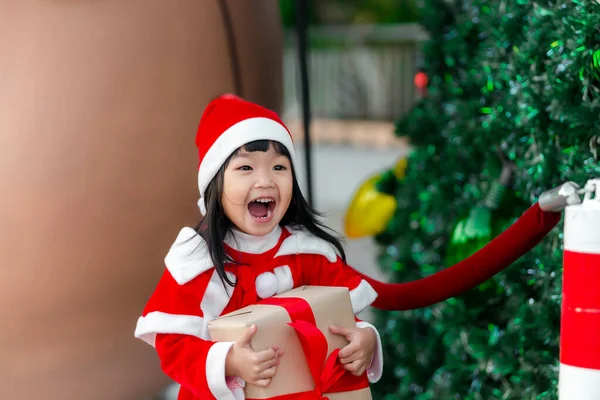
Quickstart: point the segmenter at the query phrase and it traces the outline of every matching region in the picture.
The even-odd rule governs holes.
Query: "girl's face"
[[[242,147],[237,154],[233,155],[224,172],[223,196],[221,200],[226,215],[238,229],[250,235],[261,236],[271,232],[279,223],[285,214],[291,201],[293,182],[290,159],[276,152],[271,144],[266,152],[262,151],[247,152]]]

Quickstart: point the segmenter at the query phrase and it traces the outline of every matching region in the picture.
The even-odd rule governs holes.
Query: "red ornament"
[[[418,72],[415,76],[414,78],[414,82],[415,86],[419,89],[424,89],[427,87],[428,81],[428,77],[426,73],[422,72]]]

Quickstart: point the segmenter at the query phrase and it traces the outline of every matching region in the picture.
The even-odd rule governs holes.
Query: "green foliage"
[[[495,155],[493,148],[500,148],[516,165],[513,196],[519,201],[504,209],[510,218],[518,218],[528,205],[533,204],[541,193],[569,179],[583,185],[588,178],[600,176],[600,164],[592,158],[588,143],[592,135],[600,133],[600,5],[596,0],[548,1],[505,0],[494,3],[481,0],[423,0],[420,18],[431,39],[424,46],[426,71],[430,81],[428,96],[397,124],[398,135],[408,135],[416,148],[409,159],[406,179],[391,187],[398,199],[398,209],[387,230],[376,238],[381,247],[380,264],[394,282],[415,280],[447,267],[443,262],[453,226],[482,199],[499,172],[488,164]],[[562,251],[561,225],[537,247],[491,281],[459,297],[425,309],[407,312],[378,313],[378,325],[384,341],[385,367],[384,378],[372,388],[376,399],[519,399],[557,399]]]
[[[283,27],[295,27],[296,23],[296,16],[295,9],[297,0],[279,0],[280,12]],[[301,0],[308,2],[308,21],[309,25],[313,25],[317,24],[318,19],[316,13],[313,0]]]
[[[414,22],[418,20],[418,9],[415,0],[301,0],[308,1],[310,16],[310,24],[314,25],[325,24],[359,24],[363,23],[374,24],[392,24]],[[282,21],[285,27],[292,27],[295,23],[295,16],[294,9],[296,0],[279,0],[282,18]]]

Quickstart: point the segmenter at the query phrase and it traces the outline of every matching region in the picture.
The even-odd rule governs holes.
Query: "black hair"
[[[224,173],[232,157],[238,153],[242,148],[248,152],[260,151],[265,153],[272,146],[275,151],[291,160],[290,154],[286,147],[278,142],[266,140],[259,140],[250,142],[236,150],[224,163],[207,187],[204,197],[206,208],[206,213],[194,230],[203,238],[214,266],[223,284],[234,286],[234,282],[229,279],[225,273],[224,266],[225,262],[236,263],[233,259],[226,254],[224,242],[227,233],[235,227],[226,215],[221,202],[223,193]],[[328,242],[335,247],[344,263],[346,262],[346,256],[339,237],[327,232],[327,229],[337,235],[337,233],[319,221],[318,217],[324,216],[315,210],[306,200],[302,193],[296,178],[293,164],[291,168],[293,182],[291,203],[279,224],[284,226],[288,225],[302,227],[312,234]]]

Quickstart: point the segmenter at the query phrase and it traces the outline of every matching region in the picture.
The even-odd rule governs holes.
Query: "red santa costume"
[[[216,317],[301,285],[343,286],[349,288],[353,308],[356,314],[369,305],[388,310],[405,310],[425,307],[460,294],[480,284],[511,264],[537,244],[559,222],[561,214],[550,205],[542,207],[537,202],[519,218],[512,226],[475,254],[454,266],[417,281],[405,283],[383,283],[361,274],[343,263],[330,243],[308,233],[301,228],[279,227],[262,238],[232,231],[225,239],[225,251],[240,264],[225,264],[226,275],[236,283],[234,288],[225,288],[221,282],[201,237],[191,228],[183,228],[165,258],[166,269],[137,324],[135,335],[155,347],[165,373],[182,385],[179,400],[216,399],[237,400],[244,397],[241,390],[233,390],[225,375],[225,358],[233,343],[210,341],[206,323]],[[198,181],[201,196],[199,202],[200,211],[205,214],[204,193],[209,183],[228,157],[239,147],[254,140],[273,140],[282,143],[289,151],[294,165],[294,146],[288,130],[275,113],[233,96],[222,96],[208,105],[201,119],[196,141],[200,158]],[[380,379],[382,368],[381,342],[368,369],[369,381]],[[373,327],[367,323],[358,321],[357,326]]]
[[[211,342],[206,323],[219,316],[255,303],[261,298],[266,298],[301,285],[341,286],[349,288],[354,313],[358,313],[371,304],[377,295],[370,285],[356,274],[348,274],[333,246],[326,242],[301,230],[279,227],[269,234],[261,237],[253,237],[237,231],[226,238],[226,251],[242,265],[225,264],[226,273],[236,284],[235,288],[226,291],[204,248],[202,238],[191,228],[182,229],[166,258],[166,270],[138,322],[135,335],[155,347],[165,373],[182,385],[178,399],[236,399],[225,378],[225,358],[233,342]],[[380,378],[382,370],[381,342],[367,373],[370,381],[374,382]],[[357,326],[364,327],[372,325],[358,320]]]
[[[186,227],[181,230],[165,259],[166,269],[137,323],[135,335],[156,348],[164,372],[181,385],[179,399],[217,399],[230,400],[243,398],[243,391],[235,389],[231,379],[225,376],[225,360],[233,342],[215,342],[210,340],[207,323],[217,317],[302,285],[333,286],[348,287],[355,315],[368,306],[378,297],[373,288],[355,272],[349,274],[332,244],[299,228],[277,226],[275,230],[264,236],[253,236],[237,231],[229,232],[224,243],[227,254],[238,264],[225,263],[225,272],[236,287],[225,287],[221,281],[202,238],[194,229]],[[226,160],[238,147],[255,140],[274,140],[286,146],[294,162],[294,148],[289,131],[273,112],[233,96],[222,96],[209,104],[202,117],[197,136],[200,159],[198,183],[201,195],[199,205],[201,212],[206,213],[203,195],[209,183]],[[370,382],[377,381],[381,376],[383,361],[380,339],[378,334],[378,347],[367,372]],[[357,327],[375,328],[367,322],[357,320]]]

